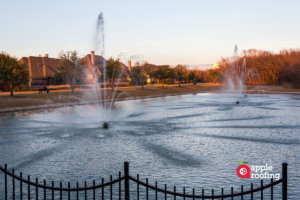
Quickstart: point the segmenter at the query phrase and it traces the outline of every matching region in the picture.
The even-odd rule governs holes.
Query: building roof
[[[59,64],[60,61],[61,60],[56,58],[42,57],[29,56],[27,59],[27,57],[23,57],[18,61],[21,62],[22,62],[28,66],[29,74],[31,78],[36,79],[43,79],[47,77],[53,77],[57,72],[57,68]]]
[[[96,55],[88,54],[82,59],[86,61],[86,66],[87,66],[86,70],[88,74],[92,75],[96,74],[94,75],[100,76],[103,68],[104,64],[106,61],[102,56]],[[94,60],[93,61],[92,56],[94,56]]]

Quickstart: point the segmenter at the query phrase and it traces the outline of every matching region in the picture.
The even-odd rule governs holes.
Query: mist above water
[[[96,53],[101,54],[99,55],[104,56],[105,52],[105,48],[104,43],[105,39],[104,28],[104,18],[102,13],[101,11],[99,15],[98,15],[96,27],[95,40],[94,44],[95,44]]]
[[[239,58],[237,45],[235,45],[234,52],[229,65],[226,70],[224,75],[228,84],[227,89],[237,94],[246,94],[247,92],[247,84],[251,84],[252,81],[259,82],[260,82],[260,77],[256,70],[256,69],[251,68],[247,68],[246,62],[246,58]]]
[[[96,63],[94,68],[99,70],[101,74],[101,78],[99,80],[95,70],[94,74],[90,74],[94,79],[93,85],[91,83],[92,90],[85,93],[88,99],[93,99],[94,102],[96,102],[95,106],[88,106],[89,109],[81,110],[87,118],[92,118],[97,120],[97,119],[101,122],[110,122],[115,120],[119,117],[114,116],[117,108],[114,105],[114,101],[122,94],[127,92],[123,92],[116,96],[116,92],[125,68],[123,66],[120,72],[115,71],[112,73],[119,73],[113,84],[115,85],[114,91],[110,89],[112,88],[107,86],[110,84],[107,75],[107,65],[105,55],[105,36],[104,17],[101,11],[97,18],[95,35],[94,40],[95,50],[95,55],[100,55],[104,59],[100,66]],[[124,63],[126,64],[128,60],[136,59],[140,57],[139,55],[135,55],[127,57],[125,53],[120,53],[119,57],[113,59],[121,59],[121,57],[125,58],[126,62]]]
[[[225,73],[226,80],[228,81],[228,89],[236,92],[240,94],[245,93],[246,86],[245,85],[246,66],[246,59],[244,58],[242,65],[243,66],[239,66],[239,62],[238,64],[239,59],[238,54],[238,49],[237,45],[235,45],[234,52],[233,56],[231,60],[231,65],[227,70]]]

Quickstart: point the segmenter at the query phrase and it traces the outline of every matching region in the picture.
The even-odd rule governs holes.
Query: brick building
[[[102,56],[96,55],[95,55],[94,51],[91,51],[91,54],[88,54],[82,59],[86,61],[86,67],[87,65],[86,72],[86,78],[85,83],[91,83],[95,82],[96,78],[100,79],[103,72],[102,70],[103,68],[106,61]],[[102,71],[102,74],[101,72]]]
[[[22,57],[19,61],[24,62],[28,67],[30,78],[29,85],[31,86],[47,84],[47,85],[58,84],[58,82],[55,78],[55,74],[58,73],[58,67],[61,59],[55,58],[49,58],[48,54],[45,54],[44,58],[39,55],[37,57],[33,56],[26,57]],[[91,51],[91,54],[88,54],[82,59],[86,61],[86,78],[84,81],[85,84],[95,83],[96,77],[100,80],[104,65],[106,61],[102,56],[95,55],[94,51]],[[123,72],[123,76],[128,76],[129,71],[127,66],[122,63]],[[126,79],[122,80],[120,81],[126,81]]]
[[[99,81],[100,79],[102,83],[103,81],[103,77],[101,76],[103,73],[103,68],[106,61],[102,56],[96,55],[95,55],[94,51],[91,51],[91,54],[88,54],[82,59],[86,61],[87,70],[86,68],[86,77],[87,77],[85,81],[87,83],[96,82],[96,76]],[[122,77],[120,77],[120,82],[124,82],[128,81],[128,77],[130,72],[130,65],[126,66],[125,64],[121,63],[122,73]]]
[[[44,58],[39,55],[37,57],[31,56],[27,57],[23,57],[19,60],[28,66],[29,73],[30,77],[29,85],[36,85],[51,84],[55,84],[55,79],[54,77],[57,72],[57,68],[59,64],[60,60],[61,59],[54,58],[50,58],[49,59],[48,54],[45,54]]]

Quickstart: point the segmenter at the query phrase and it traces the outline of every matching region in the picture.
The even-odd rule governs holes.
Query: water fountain
[[[90,110],[93,112],[95,118],[101,121],[105,122],[102,124],[103,128],[109,128],[109,122],[115,119],[115,109],[114,104],[115,100],[119,98],[123,94],[127,92],[121,92],[117,97],[116,95],[117,89],[124,71],[124,67],[119,71],[117,77],[116,82],[112,83],[117,86],[115,86],[114,90],[109,91],[108,87],[107,78],[108,80],[107,73],[107,64],[105,58],[105,46],[104,21],[104,17],[101,11],[97,19],[96,29],[94,41],[96,53],[104,59],[99,61],[101,62],[100,66],[91,65],[95,63],[88,63],[95,68],[94,71],[98,70],[101,74],[100,80],[96,74],[89,74],[89,76],[94,77],[94,82],[91,84],[92,90],[85,93],[87,97],[92,99],[95,103],[96,109],[91,108]],[[127,57],[125,53],[119,53],[118,58],[121,62],[125,61],[126,64],[129,60],[133,60],[141,58],[143,56],[138,54]]]
[[[237,45],[235,45],[234,54],[231,61],[230,65],[225,73],[226,81],[227,79],[228,83],[229,89],[238,93],[240,94],[244,93],[246,88],[245,83],[246,75],[247,71],[246,66],[246,61],[245,57],[242,64],[240,67],[238,62],[239,60],[238,53],[238,49]]]
[[[102,124],[103,128],[109,128],[109,126],[110,124],[106,122],[105,122]]]
[[[230,62],[224,75],[228,83],[228,89],[235,93],[240,95],[245,94],[242,96],[247,97],[247,91],[246,93],[247,85],[248,84],[252,82],[252,81],[259,82],[260,78],[258,73],[257,73],[256,69],[252,68],[247,68],[246,63],[246,58],[242,59],[238,57],[238,48],[236,44],[235,46],[234,53],[232,58]],[[241,64],[240,66],[239,64],[239,60]]]
[[[240,104],[241,101],[243,101],[242,96],[242,94],[245,99],[247,97],[246,90],[246,84],[248,77],[252,74],[252,70],[247,69],[246,64],[246,58],[243,59],[242,64],[243,65],[239,65],[238,49],[237,45],[235,45],[233,57],[232,56],[231,61],[229,64],[225,73],[225,77],[228,83],[229,90],[239,95],[239,101],[236,101],[236,104]]]
[[[104,22],[104,18],[102,12],[98,16],[96,26],[96,30],[94,40],[95,47],[94,47],[96,51],[91,53],[99,55],[96,60],[96,55],[91,55],[91,59],[89,61],[88,65],[93,69],[89,72],[87,69],[86,73],[89,77],[93,77],[93,82],[89,84],[92,89],[86,92],[85,93],[83,101],[90,100],[88,101],[94,102],[88,110],[80,110],[80,112],[88,113],[98,120],[103,122],[102,127],[105,128],[109,128],[109,121],[113,120],[114,112],[114,108],[113,110],[114,105],[115,95],[117,90],[117,86],[113,91],[108,91],[107,74],[107,65],[105,57],[105,45]],[[117,75],[117,79],[116,84],[118,86],[121,75],[122,77],[123,70],[121,70],[120,74]],[[102,75],[98,77],[99,73]]]

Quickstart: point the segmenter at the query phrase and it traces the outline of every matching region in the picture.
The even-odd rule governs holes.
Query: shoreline
[[[164,97],[173,96],[185,95],[196,94],[206,93],[221,94],[245,94],[242,92],[245,92],[250,95],[253,94],[289,94],[300,95],[300,92],[282,92],[255,90],[244,90],[238,93],[233,91],[225,90],[212,90],[214,91],[193,92],[179,93],[171,94],[157,95],[145,96],[135,97],[121,98],[114,100],[110,99],[102,102],[108,102],[115,101],[113,102],[124,101],[154,98]],[[89,105],[92,104],[101,103],[98,101],[88,101],[84,102],[79,102],[61,103],[32,106],[15,107],[9,108],[0,108],[0,113],[15,112],[33,110],[64,107],[71,106]]]
[[[14,112],[31,110],[35,110],[51,108],[55,108],[71,106],[86,105],[101,103],[98,101],[88,101],[84,102],[80,102],[64,103],[51,104],[47,105],[29,106],[20,107],[6,108],[2,108],[0,109],[0,113]],[[143,99],[155,98],[171,96],[185,95],[194,94],[198,94],[202,92],[198,92],[196,93],[181,93],[177,94],[161,95],[156,95],[144,97],[136,97],[122,98],[115,100],[107,100],[102,102],[102,103],[107,102],[111,102],[111,101],[115,102],[122,101],[136,100]],[[203,92],[201,93],[205,93],[207,92]]]

